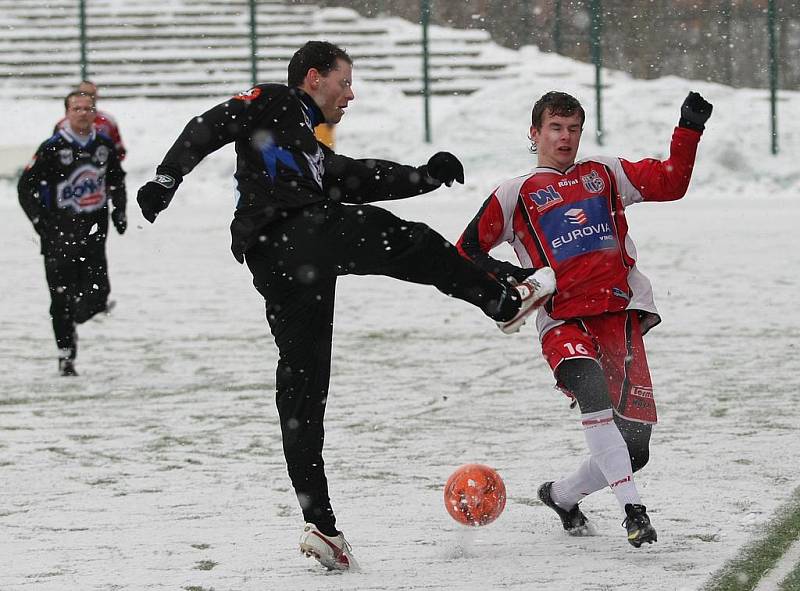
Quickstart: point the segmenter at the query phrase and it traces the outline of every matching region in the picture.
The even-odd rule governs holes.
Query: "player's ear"
[[[306,75],[305,80],[305,84],[310,90],[315,90],[319,87],[321,79],[321,73],[315,68],[309,68]]]

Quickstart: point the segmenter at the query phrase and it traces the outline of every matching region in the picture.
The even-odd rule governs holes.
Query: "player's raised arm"
[[[346,203],[366,203],[407,198],[432,191],[443,185],[450,187],[454,181],[464,184],[464,171],[463,166],[456,156],[448,152],[439,152],[433,155],[425,165],[416,167],[378,159],[354,159],[335,153],[323,146],[325,154],[325,173],[323,177],[323,185],[328,196],[332,199]]]
[[[620,158],[614,164],[617,169],[621,167],[621,171],[617,170],[617,176],[620,182],[620,190],[626,205],[637,201],[673,201],[682,198],[687,192],[693,171],[698,145],[706,124],[714,107],[698,93],[690,92],[682,104],[680,118],[671,140],[669,158],[663,161],[649,158],[634,163]]]
[[[260,113],[263,109],[264,94],[256,87],[246,93],[242,93],[214,107],[189,121],[173,144],[156,170],[156,176],[139,189],[137,199],[145,219],[153,223],[157,215],[168,206],[184,176],[190,173],[205,157],[248,132],[255,113]]]

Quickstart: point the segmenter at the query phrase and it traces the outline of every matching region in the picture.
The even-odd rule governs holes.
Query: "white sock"
[[[622,436],[613,419],[613,412],[610,408],[606,410],[583,414],[581,419],[584,435],[591,458],[604,476],[606,481],[611,488],[623,512],[626,504],[642,504],[633,479],[633,473],[628,449]]]
[[[607,487],[608,483],[604,475],[591,456],[588,456],[573,473],[554,482],[551,489],[551,496],[558,505],[567,510],[572,508],[586,496]]]

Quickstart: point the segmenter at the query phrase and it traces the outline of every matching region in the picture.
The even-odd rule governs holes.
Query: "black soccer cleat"
[[[77,376],[78,374],[75,368],[73,359],[65,359],[61,358],[63,359],[59,359],[59,371],[61,376]]]
[[[634,548],[639,548],[644,543],[652,544],[657,541],[657,534],[651,523],[646,511],[646,507],[638,504],[625,504],[626,519],[623,522],[623,526],[626,528],[628,541]]]
[[[564,530],[569,534],[575,536],[584,536],[592,534],[587,518],[581,511],[578,504],[569,510],[566,510],[557,505],[551,497],[551,489],[554,481],[548,481],[540,486],[537,493],[539,499],[547,506],[554,510],[558,515],[561,520]]]

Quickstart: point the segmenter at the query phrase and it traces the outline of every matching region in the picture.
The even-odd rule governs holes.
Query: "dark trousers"
[[[107,308],[107,300],[110,290],[104,240],[93,239],[85,244],[78,245],[72,244],[62,247],[50,245],[44,252],[44,265],[51,299],[50,312],[55,337],[60,357],[75,359],[77,352],[77,340],[76,325],[84,322]]]
[[[267,319],[279,351],[276,379],[278,408],[288,472],[307,522],[315,523],[323,532],[335,532],[335,517],[330,502],[322,455],[324,436],[323,421],[329,386],[336,277],[347,274],[388,276],[415,283],[435,286],[440,291],[478,306],[489,316],[496,317],[503,289],[501,284],[458,254],[456,248],[436,232],[424,224],[402,220],[385,210],[371,206],[353,206],[331,203],[307,208],[287,219],[267,227],[260,241],[244,254],[256,288],[265,298]]]

